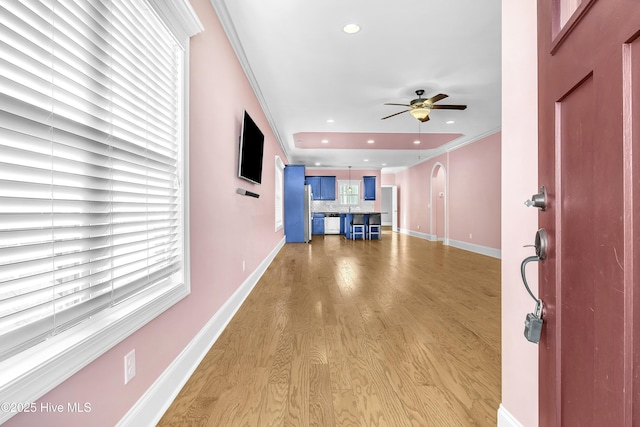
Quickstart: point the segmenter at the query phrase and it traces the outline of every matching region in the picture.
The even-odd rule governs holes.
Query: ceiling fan
[[[465,105],[450,105],[434,104],[434,103],[449,96],[445,94],[439,94],[427,99],[423,99],[424,90],[420,89],[415,92],[418,96],[418,98],[413,100],[408,104],[385,103],[384,105],[393,105],[410,107],[409,109],[381,118],[383,120],[403,113],[409,111],[411,115],[420,121],[425,122],[429,120],[429,114],[431,110],[438,109],[463,110],[468,107]]]

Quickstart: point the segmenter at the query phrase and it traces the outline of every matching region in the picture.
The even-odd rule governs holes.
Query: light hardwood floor
[[[500,260],[385,230],[381,241],[348,241],[339,236],[315,236],[311,244],[286,244],[160,421],[159,426],[422,426],[495,426],[500,395]]]

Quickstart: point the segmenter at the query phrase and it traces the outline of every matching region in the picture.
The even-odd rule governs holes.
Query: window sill
[[[167,291],[159,290],[143,297],[124,302],[91,318],[79,325],[45,341],[0,363],[0,402],[31,403],[66,380],[77,372],[189,294],[189,287],[184,283]],[[0,411],[0,425],[17,413]]]

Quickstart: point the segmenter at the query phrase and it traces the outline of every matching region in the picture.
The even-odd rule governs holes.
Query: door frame
[[[434,194],[436,190],[436,180],[438,172],[438,168],[441,168],[444,174],[444,196],[443,200],[444,206],[443,212],[444,218],[444,228],[443,245],[449,245],[448,226],[448,220],[447,209],[448,211],[447,200],[448,188],[447,181],[447,171],[444,164],[438,161],[433,166],[430,175],[429,205],[430,225],[429,234],[430,232],[430,240],[434,241],[438,241],[438,237],[434,231],[438,224],[434,224],[434,211],[437,207],[434,202],[437,202],[438,195]]]
[[[398,226],[398,189],[397,185],[381,185],[381,188],[392,188],[392,210],[391,214],[392,222],[392,231],[397,232],[399,231]]]

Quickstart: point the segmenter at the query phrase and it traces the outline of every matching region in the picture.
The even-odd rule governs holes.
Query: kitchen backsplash
[[[341,205],[337,200],[333,201],[319,200],[314,200],[311,202],[312,212],[356,212],[361,211],[366,212],[370,212],[374,210],[374,201],[370,201],[360,200],[358,205],[353,205],[349,206],[345,205]]]

